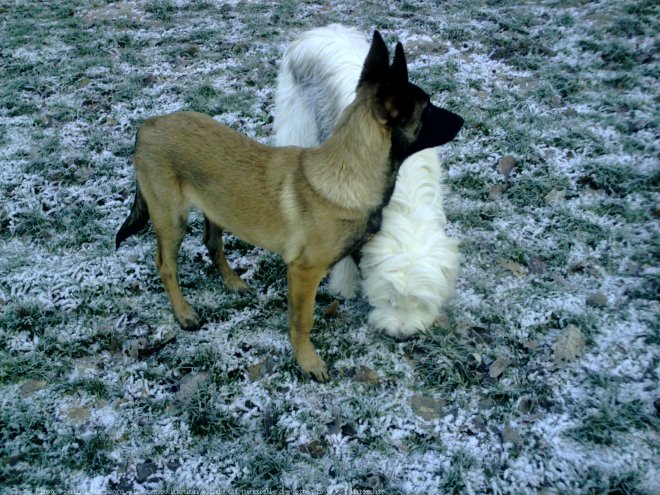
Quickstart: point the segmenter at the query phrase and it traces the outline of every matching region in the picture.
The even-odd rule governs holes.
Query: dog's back
[[[141,126],[136,140],[135,167],[139,186],[150,207],[150,215],[171,213],[157,211],[166,207],[184,220],[190,207],[194,207],[206,213],[213,223],[222,226],[245,240],[282,254],[286,244],[281,225],[288,225],[277,191],[282,181],[291,181],[291,169],[295,162],[295,148],[279,148],[275,154],[273,148],[261,144],[219,123],[207,115],[194,112],[178,112],[148,119]]]

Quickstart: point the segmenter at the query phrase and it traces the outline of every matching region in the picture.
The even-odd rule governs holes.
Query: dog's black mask
[[[391,121],[393,133],[393,144],[395,148],[395,154],[400,158],[404,158],[423,149],[432,148],[448,143],[454,139],[462,127],[464,122],[462,117],[448,110],[436,106],[431,103],[429,95],[416,85],[406,81],[391,99],[396,110],[396,115]],[[415,112],[422,112],[415,117]],[[417,122],[417,127],[411,127]]]
[[[428,148],[439,146],[447,143],[453,140],[463,126],[464,121],[462,117],[448,110],[434,106],[429,102],[423,111],[421,119],[422,123],[422,127],[418,139],[412,145],[412,153]]]

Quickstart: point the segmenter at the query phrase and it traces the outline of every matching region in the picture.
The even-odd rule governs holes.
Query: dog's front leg
[[[309,267],[299,263],[293,262],[288,265],[288,288],[289,310],[290,338],[296,361],[303,371],[310,374],[318,381],[326,381],[329,377],[326,365],[313,348],[310,338],[314,317],[314,306],[316,293],[320,282],[327,272],[327,268]]]

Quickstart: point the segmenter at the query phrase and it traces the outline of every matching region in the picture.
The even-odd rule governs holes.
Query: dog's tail
[[[118,249],[123,241],[129,237],[142,231],[147,225],[149,218],[147,204],[141,192],[138,184],[136,182],[135,196],[131,211],[129,215],[117,233],[116,238],[116,249]]]

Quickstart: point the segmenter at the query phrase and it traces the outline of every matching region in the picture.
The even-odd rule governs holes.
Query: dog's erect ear
[[[390,71],[390,79],[393,84],[398,85],[403,85],[408,82],[408,73],[407,64],[402,44],[399,41],[396,46],[394,58]]]
[[[360,79],[358,86],[364,83],[379,83],[387,80],[389,73],[389,53],[386,44],[377,29],[374,33],[371,46],[364,63]]]

